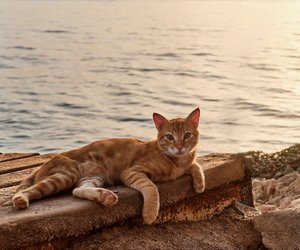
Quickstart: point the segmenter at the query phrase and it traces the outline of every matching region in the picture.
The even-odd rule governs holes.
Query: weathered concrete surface
[[[8,249],[32,245],[42,242],[47,242],[53,239],[84,234],[94,229],[104,227],[122,221],[129,219],[135,221],[141,220],[142,201],[142,197],[139,192],[125,187],[113,187],[112,190],[117,191],[119,198],[119,203],[111,208],[104,207],[94,202],[77,199],[69,195],[61,195],[31,203],[31,205],[27,210],[21,211],[11,207],[4,207],[0,208],[0,249]],[[164,222],[170,220],[176,221],[187,220],[198,220],[204,218],[209,218],[213,215],[221,211],[235,200],[246,200],[249,204],[252,201],[250,180],[244,178],[244,171],[240,157],[233,155],[219,155],[215,154],[199,158],[199,162],[203,165],[207,184],[207,190],[202,194],[196,194],[192,187],[192,180],[190,176],[185,176],[173,182],[158,184],[161,201],[161,208],[157,223]]]

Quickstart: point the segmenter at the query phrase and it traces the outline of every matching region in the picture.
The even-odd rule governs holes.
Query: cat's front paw
[[[194,185],[192,186],[194,186],[194,190],[198,193],[200,193],[204,192],[205,188],[205,184],[204,180],[200,180],[202,181],[194,181]]]
[[[205,177],[203,171],[200,166],[196,163],[195,163],[192,168],[191,171],[193,179],[193,183],[194,189],[197,193],[202,193],[205,189]]]
[[[149,224],[147,225],[153,224],[153,223],[156,219],[158,215],[159,209],[159,204],[153,207],[145,208],[144,206],[143,213],[143,223],[145,224]]]

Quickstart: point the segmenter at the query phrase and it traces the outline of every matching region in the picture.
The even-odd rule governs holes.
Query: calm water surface
[[[58,152],[83,145],[93,140],[114,137],[135,137],[143,139],[151,139],[157,135],[151,119],[153,112],[158,112],[169,118],[188,115],[198,105],[201,109],[201,139],[200,154],[215,152],[232,152],[254,150],[274,151],[300,141],[300,1],[192,1],[169,0],[161,1],[118,0],[112,1],[27,1],[0,1],[0,152]]]

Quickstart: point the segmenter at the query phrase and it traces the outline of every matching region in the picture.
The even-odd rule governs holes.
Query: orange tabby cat
[[[200,115],[200,111],[198,107],[186,119],[180,118],[169,120],[157,113],[153,113],[153,120],[158,131],[157,139],[150,141],[142,141],[135,139],[113,139],[96,141],[84,147],[59,154],[45,164],[21,183],[17,192],[12,198],[13,206],[22,209],[29,207],[29,202],[71,188],[75,197],[96,201],[106,206],[111,206],[119,202],[116,193],[102,187],[106,185],[112,185],[120,182],[141,192],[144,198],[143,215],[143,221],[147,224],[153,223],[159,212],[159,194],[154,182],[167,181],[173,180],[187,173],[192,175],[196,192],[203,192],[205,187],[204,175],[202,169],[196,162],[196,148],[199,133],[197,129]]]

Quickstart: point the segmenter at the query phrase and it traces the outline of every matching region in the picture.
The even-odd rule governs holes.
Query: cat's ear
[[[193,123],[194,127],[197,128],[198,126],[200,115],[200,110],[201,109],[197,108],[195,110],[190,113],[186,119],[187,120]]]
[[[158,131],[159,130],[163,127],[163,126],[169,122],[166,118],[161,115],[157,113],[153,113],[153,120],[155,125]]]

